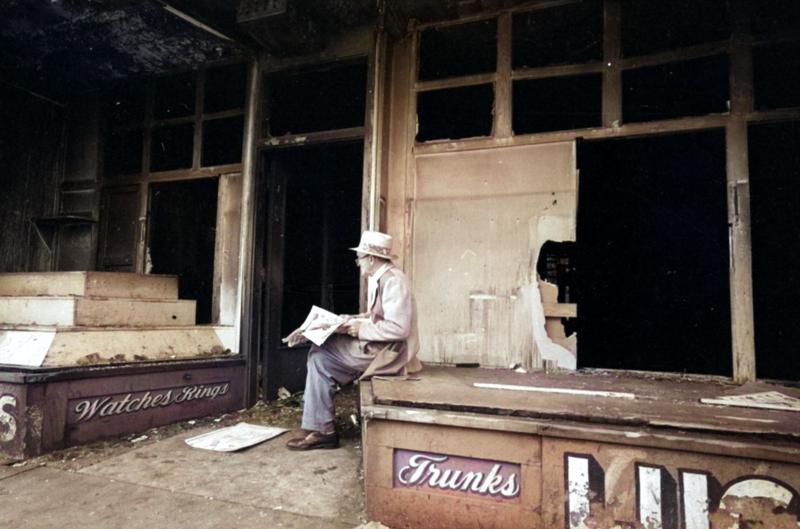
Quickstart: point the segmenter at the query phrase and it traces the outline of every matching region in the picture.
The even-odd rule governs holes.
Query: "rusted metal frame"
[[[766,442],[762,439],[704,433],[693,434],[675,429],[635,428],[570,421],[552,421],[491,415],[470,412],[423,409],[362,403],[362,416],[366,424],[376,420],[382,420],[435,425],[445,427],[456,427],[505,432],[514,432],[562,439],[595,441],[633,446],[658,448],[684,451],[738,457],[756,458],[782,462],[796,463],[800,457],[800,446]]]
[[[244,399],[245,406],[252,406],[258,399],[258,368],[261,357],[261,328],[259,324],[262,304],[262,278],[259,272],[261,266],[264,246],[264,227],[259,227],[259,221],[265,218],[264,211],[265,200],[258,198],[263,188],[258,181],[258,153],[256,142],[259,135],[261,104],[261,62],[257,58],[250,62],[246,95],[245,124],[242,151],[242,186],[239,240],[239,265],[237,291],[237,298],[239,307],[234,325],[237,330],[241,356],[246,359],[246,367]]]
[[[579,129],[572,130],[520,135],[505,139],[499,138],[480,138],[455,141],[449,140],[436,140],[415,145],[415,153],[419,155],[476,150],[499,147],[542,144],[568,141],[572,141],[578,138],[593,139],[642,136],[687,131],[720,128],[724,128],[727,124],[729,116],[724,114],[696,117],[680,118],[655,122],[637,123],[626,124],[619,127]]]
[[[621,0],[605,0],[604,5],[603,65],[602,100],[602,126],[607,127],[615,127],[622,123],[622,87],[621,58],[622,54],[621,45]]]
[[[509,137],[513,136],[512,125],[512,82],[511,78],[512,70],[512,23],[510,11],[498,15],[497,30],[497,68],[494,89],[494,121],[492,129],[492,136],[497,138],[504,137]]]
[[[417,92],[429,91],[467,86],[494,83],[498,78],[497,73],[490,73],[478,74],[454,78],[426,81],[419,81],[414,85]]]
[[[728,40],[702,44],[654,54],[620,59],[621,69],[634,69],[649,66],[653,66],[716,55],[726,53],[730,53],[732,43]]]
[[[537,68],[524,68],[513,70],[510,74],[511,80],[518,80],[535,79],[559,77],[593,73],[601,73],[607,70],[602,63],[589,63],[585,64],[562,65]]]
[[[204,69],[193,75],[195,86],[195,111],[193,117],[194,126],[193,133],[192,169],[197,171],[201,166],[202,140],[202,118],[205,95],[205,80]]]
[[[727,194],[730,260],[729,267],[732,339],[732,354],[733,378],[735,382],[746,383],[756,379],[756,356],[754,338],[754,328],[750,199],[747,116],[753,109],[753,82],[752,49],[748,42],[750,22],[744,0],[736,0],[733,5],[733,33],[730,60],[731,116],[726,129]]]
[[[307,133],[305,134],[294,134],[278,137],[262,138],[258,140],[258,149],[268,149],[288,147],[296,147],[305,145],[329,142],[333,141],[354,140],[362,138],[365,134],[365,127],[361,126],[348,128]]]

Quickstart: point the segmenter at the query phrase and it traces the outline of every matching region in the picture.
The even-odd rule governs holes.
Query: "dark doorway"
[[[758,378],[800,381],[800,356],[794,352],[800,336],[798,301],[800,297],[800,275],[797,268],[800,262],[800,168],[800,122],[779,123],[752,125],[749,129],[751,200],[756,370]]]
[[[218,184],[218,178],[150,184],[148,242],[149,260],[151,264],[150,272],[154,274],[174,274],[179,276],[179,298],[197,300],[197,324],[212,323],[212,303]]]
[[[732,375],[725,158],[725,144],[722,130],[645,138],[579,142],[578,159],[580,174],[577,275],[579,312],[579,366],[635,370]]]
[[[265,372],[265,397],[271,398],[279,385],[294,391],[304,387],[306,354],[303,348],[286,348],[279,340],[301,324],[312,305],[317,305],[336,313],[358,313],[359,303],[359,277],[354,254],[349,248],[357,245],[361,226],[362,182],[363,164],[362,141],[354,141],[265,152],[262,167],[265,167],[269,197],[266,253],[263,267],[267,275],[266,303],[264,307],[265,323],[262,338]]]

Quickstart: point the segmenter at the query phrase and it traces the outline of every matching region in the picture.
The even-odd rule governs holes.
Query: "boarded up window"
[[[473,74],[494,72],[496,68],[497,50],[497,26],[495,18],[470,23],[427,29],[421,32],[420,51],[419,80],[427,80],[463,76]]]
[[[245,91],[247,75],[246,67],[243,63],[208,69],[206,73],[204,96],[204,112],[209,113],[241,108],[245,105]]]
[[[492,126],[494,92],[492,84],[479,85],[421,92],[417,96],[417,107],[419,126],[416,140],[421,141],[440,139],[457,139],[491,135]]]
[[[753,48],[754,91],[755,99],[755,107],[760,110],[800,106],[800,42],[788,42]]]
[[[190,123],[174,126],[164,126],[153,129],[153,133],[151,149],[151,171],[161,171],[188,168],[192,167],[194,125]]]
[[[601,0],[585,0],[585,1],[558,7],[517,13],[513,14],[512,39],[513,68],[528,68],[552,65],[582,63],[602,59],[603,45],[603,6]]]
[[[237,163],[241,161],[244,119],[241,115],[237,117],[211,120],[203,122],[202,166],[219,165]]]
[[[749,126],[751,196],[754,307],[757,377],[764,378],[800,381],[800,356],[794,352],[800,339],[798,304],[800,297],[800,276],[797,272],[800,265],[800,146],[800,121]]]
[[[601,125],[602,87],[602,74],[597,74],[514,81],[513,86],[513,129],[516,134],[520,134],[584,128]]]
[[[625,122],[638,122],[727,112],[729,108],[729,63],[726,54],[623,71],[623,117]]]
[[[360,126],[364,124],[366,81],[366,64],[362,61],[356,63],[334,65],[328,68],[302,72],[285,72],[269,74],[266,79],[266,89],[267,135],[275,137],[290,134],[340,129]]]
[[[622,47],[624,56],[632,56],[657,52],[727,39],[730,35],[730,0],[680,0],[658,1],[622,0]]]

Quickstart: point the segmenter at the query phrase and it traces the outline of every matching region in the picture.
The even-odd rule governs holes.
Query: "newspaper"
[[[234,426],[224,428],[189,438],[185,441],[190,447],[225,452],[231,452],[257,444],[275,437],[287,431],[286,429],[274,427],[262,426],[245,423],[239,423]]]
[[[316,345],[320,346],[335,332],[345,323],[345,319],[322,308],[314,305],[302,325],[291,334],[301,332],[303,336]],[[289,337],[281,339],[285,343],[289,341]]]

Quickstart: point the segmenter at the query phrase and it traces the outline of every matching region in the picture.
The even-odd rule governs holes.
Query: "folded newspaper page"
[[[313,305],[306,319],[303,323],[297,330],[302,332],[302,335],[317,346],[321,346],[341,325],[345,323],[345,319],[320,307]],[[283,338],[284,342],[288,341],[288,338]]]
[[[255,425],[247,423],[239,423],[234,426],[224,428],[189,438],[184,441],[191,447],[222,452],[229,452],[239,450],[262,442],[275,437],[287,431],[283,428]]]

